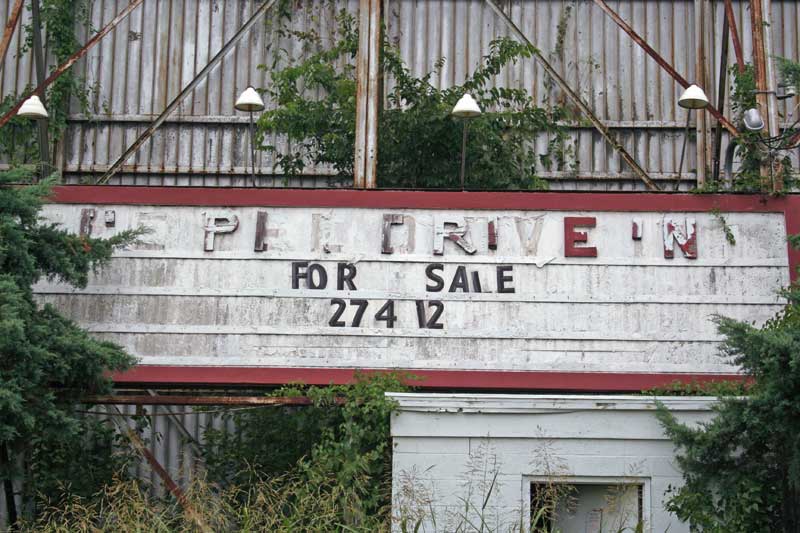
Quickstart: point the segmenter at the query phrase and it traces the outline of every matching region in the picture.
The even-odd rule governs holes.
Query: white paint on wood
[[[781,214],[725,213],[728,224],[737,229],[737,245],[730,246],[716,217],[703,213],[670,215],[676,220],[694,218],[699,258],[664,258],[664,213],[637,213],[641,240],[631,239],[631,214],[598,212],[395,210],[340,208],[225,208],[50,204],[43,210],[48,218],[78,233],[83,209],[114,211],[115,225],[94,224],[91,235],[105,238],[125,229],[145,225],[152,230],[140,242],[122,251],[80,291],[46,280],[36,285],[39,300],[54,305],[101,337],[118,342],[147,364],[458,369],[727,373],[736,369],[716,355],[719,338],[710,317],[717,313],[760,324],[783,305],[777,290],[789,282],[784,220]],[[587,229],[598,258],[564,256],[564,217],[591,215],[597,226]],[[441,263],[442,290],[433,291],[426,267]],[[391,299],[396,317],[392,328],[375,314]],[[441,329],[430,328],[431,301],[442,302]],[[335,298],[346,302],[339,320],[346,327],[331,327]],[[338,274],[356,270],[351,284],[342,284]],[[384,253],[388,215],[392,254]],[[357,299],[368,305],[356,326]],[[304,277],[293,280],[293,273],[314,273],[314,284]],[[427,311],[422,326],[417,310],[419,300]],[[496,234],[496,249],[489,244],[492,229]],[[450,235],[471,246],[460,247]]]
[[[674,447],[654,417],[654,398],[630,396],[562,396],[388,393],[398,405],[392,419],[393,457],[393,514],[397,517],[421,513],[428,518],[425,526],[431,526],[430,513],[436,513],[437,530],[446,530],[460,519],[466,500],[473,499],[479,508],[486,502],[484,515],[491,530],[505,530],[521,521],[526,528],[529,524],[531,482],[541,482],[620,486],[643,485],[644,530],[651,532],[671,531],[688,532],[688,526],[666,511],[663,502],[668,485],[678,486],[683,482],[674,457]],[[691,397],[659,397],[661,401],[684,423],[694,424],[710,421],[715,398]],[[490,497],[486,500],[487,488],[496,473],[497,477]]]

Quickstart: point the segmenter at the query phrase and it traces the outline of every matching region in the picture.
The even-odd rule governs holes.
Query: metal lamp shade
[[[460,100],[456,104],[452,111],[452,115],[461,118],[471,118],[480,116],[482,112],[476,101],[474,100],[472,96],[468,94],[464,94]]]
[[[33,95],[27,99],[20,108],[17,114],[19,116],[34,119],[43,119],[48,118],[48,113],[37,95]]]
[[[703,90],[694,83],[687,88],[680,97],[678,102],[679,106],[688,109],[702,109],[708,106],[709,101]]]
[[[754,131],[758,131],[762,130],[765,126],[764,121],[758,109],[754,108],[750,108],[745,111],[743,118],[745,126],[748,130]]]
[[[248,87],[238,98],[234,106],[236,110],[248,112],[257,112],[265,110],[265,105],[259,94],[257,92],[253,87]]]

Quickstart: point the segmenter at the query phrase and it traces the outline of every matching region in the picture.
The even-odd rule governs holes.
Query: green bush
[[[507,37],[491,41],[488,53],[462,84],[440,90],[431,83],[431,77],[445,65],[444,57],[436,61],[434,70],[419,78],[413,76],[402,60],[399,51],[384,37],[379,58],[389,107],[380,110],[378,122],[378,185],[382,187],[415,188],[454,188],[459,186],[463,123],[451,116],[452,107],[463,94],[470,92],[485,112],[478,118],[469,120],[466,186],[471,189],[540,189],[548,186],[536,173],[537,164],[562,170],[570,167],[570,153],[565,147],[566,129],[557,122],[565,118],[562,108],[545,109],[536,106],[526,90],[491,86],[504,67],[533,56],[530,48]],[[301,42],[308,53],[299,61],[286,60],[281,52],[271,65],[261,66],[271,73],[272,83],[264,92],[275,106],[260,117],[258,127],[261,143],[269,132],[288,136],[289,153],[281,153],[272,145],[262,145],[262,149],[273,151],[279,169],[289,175],[301,174],[309,163],[333,168],[341,180],[352,180],[354,160],[356,103],[355,59],[358,46],[358,33],[352,16],[342,9],[337,16],[337,27],[332,44],[324,46],[318,34],[285,31]],[[542,134],[550,140],[546,150],[537,154],[533,142]]]

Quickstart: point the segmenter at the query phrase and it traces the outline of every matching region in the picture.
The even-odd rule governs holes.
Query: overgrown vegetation
[[[681,449],[678,462],[684,474],[685,485],[672,490],[667,507],[683,520],[690,522],[692,530],[717,533],[760,532],[795,532],[800,530],[800,288],[796,284],[784,293],[789,304],[762,327],[721,317],[716,318],[719,331],[724,337],[723,354],[733,360],[753,381],[745,396],[723,397],[714,409],[715,416],[712,421],[697,427],[682,426],[662,405],[658,415],[668,434]],[[794,246],[800,245],[800,236],[791,239]]]
[[[94,420],[75,413],[81,400],[87,394],[107,392],[111,384],[105,372],[127,368],[133,361],[121,348],[111,343],[96,340],[49,305],[39,306],[33,297],[32,285],[42,278],[55,279],[80,288],[86,285],[89,273],[109,260],[114,249],[135,240],[140,231],[125,231],[107,240],[72,234],[54,224],[42,223],[38,214],[50,191],[52,180],[28,187],[14,187],[10,184],[30,181],[30,175],[23,170],[0,173],[0,475],[7,501],[11,501],[12,481],[21,481],[25,502],[34,502],[34,494],[53,499],[64,494],[91,494],[121,465],[113,455],[113,433]],[[10,505],[10,514],[13,519],[17,513],[14,505]],[[34,513],[35,509],[28,507],[24,512]]]
[[[40,12],[44,41],[43,46],[55,64],[53,68],[67,60],[83,43],[79,41],[75,31],[82,27],[90,29],[90,2],[86,0],[40,0]],[[90,107],[91,90],[85,86],[85,81],[74,68],[68,70],[50,85],[46,91],[46,106],[49,116],[48,121],[50,142],[54,143],[63,137],[71,104],[74,102],[82,112],[87,113]],[[0,130],[0,157],[12,166],[31,161],[36,161],[38,157],[38,140],[35,122],[29,119],[15,117]],[[32,54],[33,30],[32,21],[22,27],[25,33],[25,43],[19,54]],[[0,102],[0,113],[5,113],[23,95],[9,94]],[[24,96],[28,94],[35,88],[31,86],[22,91]]]
[[[547,183],[536,175],[537,165],[565,170],[571,166],[571,154],[565,148],[566,128],[557,122],[564,118],[561,107],[539,108],[525,90],[493,86],[503,68],[532,55],[528,47],[508,38],[493,40],[488,53],[463,83],[444,89],[436,88],[431,80],[445,66],[446,58],[435,60],[434,70],[418,78],[412,75],[402,60],[398,49],[389,43],[384,30],[380,58],[388,106],[379,113],[378,181],[381,187],[452,188],[458,187],[463,124],[451,116],[452,107],[463,94],[470,93],[485,112],[481,117],[469,120],[466,187],[473,189],[546,189]],[[261,116],[258,127],[262,141],[269,132],[288,136],[290,151],[284,155],[268,144],[261,148],[274,152],[278,168],[289,175],[301,174],[309,163],[332,167],[340,179],[350,179],[353,173],[355,138],[356,90],[354,62],[358,47],[358,32],[353,16],[342,9],[336,16],[337,25],[331,43],[324,42],[318,34],[311,32],[292,32],[288,15],[279,20],[281,31],[301,42],[305,53],[301,59],[287,58],[284,50],[277,51],[273,63],[261,67],[270,71],[273,82],[265,92],[275,106]],[[549,140],[546,150],[536,154],[534,140],[543,133]]]
[[[740,136],[737,141],[736,155],[739,160],[739,166],[730,183],[709,184],[709,192],[725,189],[729,189],[738,192],[761,192],[772,190],[773,184],[777,179],[781,179],[786,189],[794,188],[796,180],[793,174],[793,166],[787,150],[791,136],[798,131],[796,121],[776,138],[771,139],[765,131],[751,131],[744,126],[744,114],[749,109],[758,109],[763,116],[767,110],[759,108],[756,97],[755,71],[752,65],[748,65],[741,74],[736,66],[731,67],[730,72],[733,79],[731,94],[731,109],[734,114],[734,122],[739,125]],[[800,66],[788,60],[784,60],[786,68],[792,65]],[[768,178],[762,177],[762,170],[767,174]]]
[[[392,374],[374,374],[369,376],[359,375],[353,385],[320,387],[291,386],[280,389],[273,394],[280,396],[307,396],[313,403],[307,407],[291,407],[232,412],[224,417],[240,429],[234,434],[221,430],[210,429],[206,432],[205,457],[208,468],[208,479],[224,487],[249,487],[255,482],[288,475],[292,482],[291,491],[302,491],[304,481],[308,492],[316,492],[328,487],[337,489],[326,496],[340,500],[339,504],[341,527],[385,521],[390,510],[391,460],[390,416],[394,403],[384,396],[387,391],[399,392],[409,390],[403,380],[411,377]]]

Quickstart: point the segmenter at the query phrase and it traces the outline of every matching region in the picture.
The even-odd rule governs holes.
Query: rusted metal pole
[[[212,531],[205,523],[201,515],[195,510],[182,490],[174,481],[133,429],[119,421],[117,417],[112,417],[112,419],[119,429],[130,441],[134,449],[144,457],[154,471],[162,481],[167,490],[174,496],[183,509],[188,519],[195,523],[200,531],[211,533]],[[122,415],[118,408],[112,407],[117,415]]]
[[[195,459],[203,463],[203,458],[202,451],[195,437],[185,427],[175,413],[167,406],[161,406],[161,408],[167,415],[167,417],[190,446],[194,454]],[[151,397],[158,396],[156,392],[148,388],[147,392]],[[153,405],[154,415],[159,407],[159,406]]]
[[[266,0],[244,24],[194,78],[167,106],[157,118],[148,126],[113,164],[107,170],[104,175],[99,178],[96,183],[101,184],[105,183],[119,171],[127,160],[154,134],[156,130],[179,105],[227,54],[251,27],[257,22],[259,18],[275,4],[278,0]]]
[[[651,179],[647,173],[623,147],[594,113],[586,102],[574,91],[570,88],[568,84],[502,9],[492,0],[485,0],[492,10],[501,18],[517,37],[521,41],[529,46],[532,52],[544,69],[577,106],[615,151],[616,150],[633,171],[645,184],[649,190],[660,190],[656,183]]]
[[[771,19],[771,0],[761,0],[762,4],[764,56],[765,60],[767,113],[768,117],[767,131],[770,137],[775,139],[780,133],[780,127],[778,115],[777,87],[776,76],[773,61],[773,49]],[[783,191],[784,185],[783,181],[782,164],[778,161],[774,163],[770,161],[770,174],[773,193]]]
[[[691,84],[682,76],[640,36],[615,12],[602,0],[593,0],[599,7],[649,55],[672,77],[684,88],[688,87]],[[733,135],[739,137],[739,132],[731,122],[723,116],[721,112],[711,105],[704,108],[713,116]]]
[[[752,34],[753,58],[756,92],[756,101],[764,120],[768,132],[770,128],[770,116],[768,112],[767,89],[767,74],[764,41],[764,23],[761,0],[750,0],[751,24]],[[763,161],[760,166],[761,185],[763,190],[770,190],[770,165]]]
[[[707,79],[706,36],[706,18],[708,0],[694,0],[695,16],[695,83],[704,88],[708,88]],[[695,140],[696,156],[696,165],[695,174],[697,187],[703,187],[705,183],[708,158],[708,129],[706,119],[707,115],[699,110],[696,114]]]
[[[738,33],[735,16],[733,9],[732,0],[725,0],[724,3],[725,7],[726,19],[728,23],[731,37],[737,62],[737,67],[740,74],[745,72],[745,62],[741,44]]]
[[[277,397],[255,396],[215,396],[161,395],[107,395],[105,396],[94,396],[86,398],[82,401],[87,404],[118,405],[164,405],[205,406],[273,406],[296,405],[312,405],[312,400],[307,397]]]
[[[14,33],[19,20],[23,5],[23,0],[16,0],[11,10],[9,18],[6,24],[3,36],[0,42],[0,72],[3,68],[7,51],[9,47],[11,39]]]
[[[720,56],[720,63],[717,106],[720,109],[724,109],[725,95],[727,84],[728,39],[729,35],[729,20],[723,18],[722,36]],[[716,183],[719,181],[722,133],[722,127],[718,121],[715,131],[712,164],[712,180]]]
[[[39,0],[32,0],[31,5],[33,44],[32,48],[38,85],[42,85],[45,81],[46,71],[41,32],[41,20],[39,8]],[[39,140],[38,140],[40,156],[40,176],[43,181],[49,174],[50,161],[49,154],[48,121],[46,118],[36,120],[37,124]],[[40,97],[42,103],[46,108],[46,102],[45,93],[43,92]]]
[[[77,61],[83,56],[115,27],[131,13],[144,0],[131,0],[130,4],[124,9],[110,22],[97,33],[85,44],[62,64],[57,67],[44,82],[38,86],[32,91],[31,95],[35,94],[41,97],[44,95],[44,90],[56,79],[62,75]],[[0,127],[4,126],[17,112],[28,97],[20,99],[0,120]]]

